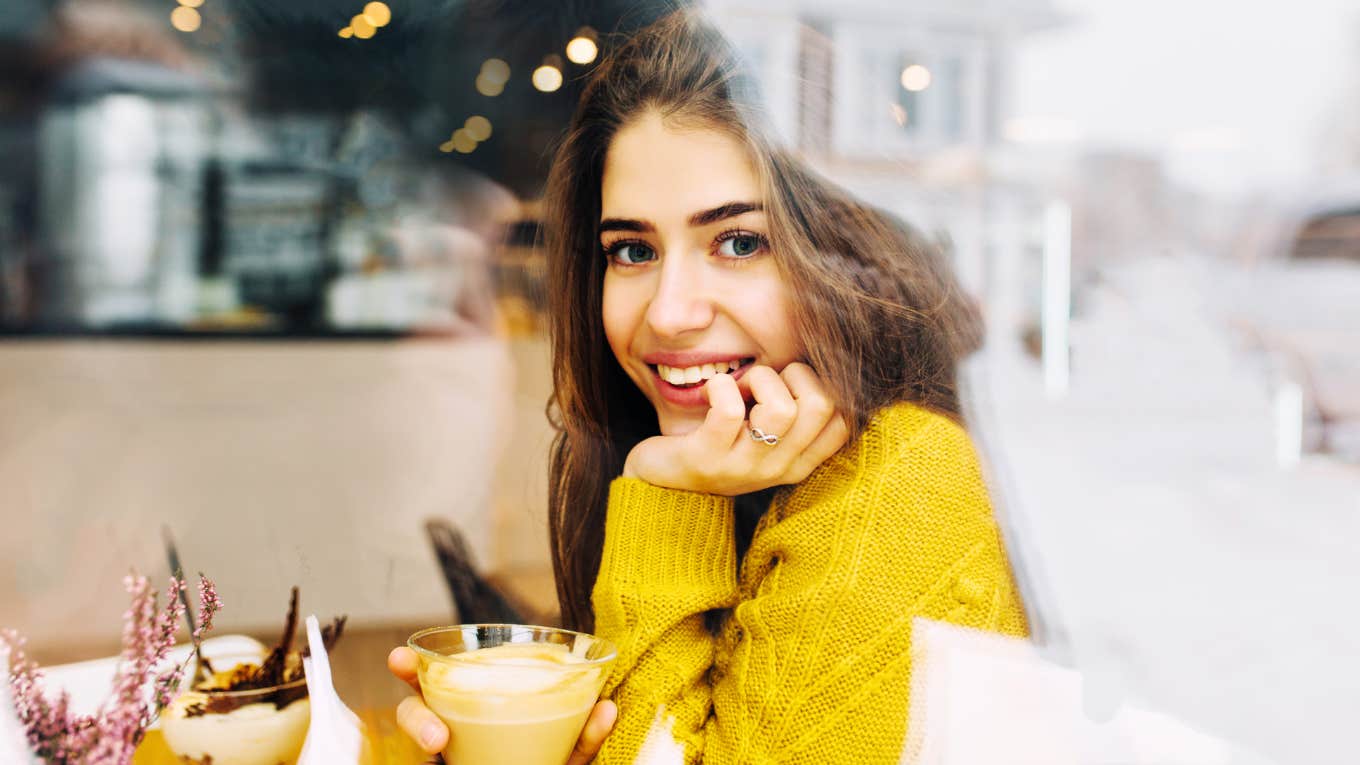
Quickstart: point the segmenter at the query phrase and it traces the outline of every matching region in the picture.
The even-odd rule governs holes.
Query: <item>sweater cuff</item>
[[[733,499],[726,497],[655,486],[639,479],[620,477],[611,482],[606,521],[604,554],[601,567],[615,583],[632,586],[689,587],[726,592],[736,591],[736,565]]]

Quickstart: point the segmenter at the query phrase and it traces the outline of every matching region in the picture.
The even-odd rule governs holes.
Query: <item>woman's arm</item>
[[[687,761],[711,763],[897,763],[907,725],[911,624],[919,616],[1016,635],[1028,631],[967,434],[945,419],[907,405],[884,412],[855,449],[843,453],[778,502],[758,529],[734,595],[725,580],[705,586],[685,564],[665,578],[657,567],[642,573],[620,569],[624,549],[608,543],[596,596],[597,620],[632,644],[613,698],[620,704],[620,722],[600,752],[599,762],[631,762],[647,736],[683,744]],[[738,602],[718,641],[707,638],[702,611]],[[670,537],[676,565],[696,551],[664,532],[670,522],[652,527],[657,544]],[[723,506],[723,529],[730,523],[730,509]]]
[[[676,731],[688,731],[687,749],[702,749],[702,732],[711,712],[710,671],[713,663],[715,639],[705,625],[705,613],[734,606],[738,594],[731,498],[658,487],[634,478],[618,478],[611,485],[607,515],[604,549],[593,595],[597,634],[615,644],[620,656],[603,693],[619,704],[619,721],[597,758],[598,763],[633,763],[659,715],[669,720]]]

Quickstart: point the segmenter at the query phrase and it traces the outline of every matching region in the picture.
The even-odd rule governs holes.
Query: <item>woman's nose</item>
[[[711,298],[706,294],[702,265],[681,257],[663,259],[655,291],[648,306],[646,319],[651,331],[659,337],[672,337],[709,327],[714,317],[714,309]]]

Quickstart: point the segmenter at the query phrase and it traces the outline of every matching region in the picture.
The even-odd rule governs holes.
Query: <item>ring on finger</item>
[[[749,433],[752,440],[765,443],[770,446],[774,446],[778,444],[780,436],[770,433],[768,434],[759,428],[753,426],[749,429]]]

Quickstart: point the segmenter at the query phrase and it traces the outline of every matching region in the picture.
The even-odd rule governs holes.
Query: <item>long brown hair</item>
[[[955,366],[978,338],[976,317],[940,256],[906,226],[864,204],[817,175],[759,131],[761,120],[753,88],[725,40],[692,11],[679,11],[664,18],[624,42],[591,76],[550,172],[545,202],[554,388],[547,411],[558,432],[551,454],[549,517],[554,570],[564,623],[580,630],[594,629],[590,595],[600,562],[608,487],[634,444],[659,432],[655,410],[617,363],[607,343],[602,322],[602,296],[605,265],[598,240],[604,159],[612,138],[630,120],[652,108],[674,127],[725,130],[746,146],[762,180],[772,251],[792,295],[795,328],[807,348],[806,362],[818,372],[857,437],[876,410],[905,399],[959,419]]]

